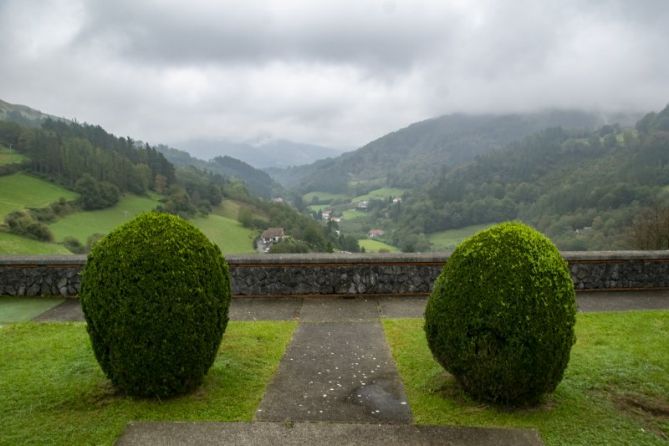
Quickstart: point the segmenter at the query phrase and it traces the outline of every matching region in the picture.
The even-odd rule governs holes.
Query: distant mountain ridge
[[[345,153],[335,158],[318,161],[309,165],[282,169],[266,169],[277,181],[286,187],[302,192],[321,191],[340,193],[346,192],[351,182],[375,181],[379,184],[401,187],[411,187],[437,172],[473,160],[476,156],[500,149],[510,143],[547,128],[556,127],[591,130],[614,119],[631,123],[638,117],[625,115],[611,116],[581,111],[550,110],[541,112],[522,114],[481,115],[451,114],[415,123],[379,138],[354,151]]]
[[[155,148],[160,152],[172,163],[178,166],[192,166],[228,177],[240,180],[246,184],[250,192],[264,198],[271,198],[275,192],[279,193],[283,188],[267,174],[241,161],[227,156],[218,158],[209,162],[192,157],[186,152],[171,148],[164,145],[159,145]],[[70,120],[45,113],[24,105],[13,104],[0,100],[0,120],[6,120],[18,124],[36,128],[41,126],[42,122],[48,119],[70,123]]]
[[[283,139],[272,139],[255,143],[243,142],[239,143],[221,140],[194,139],[173,145],[190,152],[193,156],[201,159],[210,160],[216,157],[227,156],[241,160],[259,169],[274,168],[283,168],[291,166],[308,164],[321,159],[340,155],[342,151],[327,147],[311,144],[300,143]]]
[[[222,156],[216,157],[208,161],[204,161],[192,156],[187,152],[160,144],[156,149],[163,154],[169,161],[177,166],[192,166],[221,175],[225,177],[234,178],[245,183],[249,191],[255,195],[265,198],[270,198],[279,195],[283,192],[283,188],[266,173],[240,160],[227,156]]]
[[[39,127],[42,121],[46,119],[50,119],[58,121],[70,121],[64,118],[44,113],[40,111],[24,105],[13,104],[0,100],[0,120],[7,120],[15,123],[32,127]]]

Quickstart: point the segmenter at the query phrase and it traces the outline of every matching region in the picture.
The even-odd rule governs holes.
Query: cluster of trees
[[[290,250],[331,251],[335,249],[358,250],[357,240],[341,235],[336,228],[324,227],[287,205],[269,202],[251,195],[244,183],[227,175],[228,171],[239,172],[252,179],[256,189],[261,190],[263,196],[268,196],[272,181],[266,174],[236,160],[225,157],[204,164],[204,169],[185,162],[176,169],[161,152],[147,144],[142,144],[129,138],[119,138],[105,131],[102,127],[45,118],[39,127],[22,125],[14,122],[0,121],[0,144],[7,146],[26,156],[28,161],[12,168],[21,168],[78,192],[80,197],[76,204],[58,202],[45,208],[14,212],[7,217],[5,224],[11,232],[45,241],[54,240],[47,224],[75,208],[86,210],[100,209],[114,206],[125,192],[143,195],[153,191],[163,196],[158,210],[188,218],[208,214],[226,198],[234,199],[248,204],[266,218],[259,218],[242,213],[239,218],[245,226],[261,229],[271,226],[283,226],[296,242],[281,248]],[[65,240],[65,244],[74,252],[85,252],[96,240],[89,240],[85,245],[76,240]]]
[[[352,252],[359,252],[360,248],[356,238],[342,233],[336,223],[330,222],[326,225],[321,224],[308,215],[302,214],[286,204],[254,199],[248,202],[253,210],[249,208],[241,208],[239,214],[239,221],[246,227],[261,230],[270,227],[281,227],[292,237],[283,244],[278,244],[273,252],[330,252],[337,250]],[[265,218],[259,218],[260,214]]]
[[[519,218],[551,236],[563,249],[593,249],[630,247],[629,229],[635,217],[646,208],[657,208],[666,198],[669,185],[669,106],[659,113],[646,115],[633,130],[609,125],[593,132],[567,130],[560,128],[551,128],[512,144],[505,149],[480,156],[472,162],[436,175],[423,187],[409,193],[397,222],[396,242],[400,244],[408,237],[417,237],[421,234],[471,225]]]
[[[51,223],[57,219],[74,211],[77,207],[72,203],[62,198],[57,201],[43,208],[35,208],[11,212],[5,217],[4,222],[9,231],[15,234],[42,241],[53,241],[53,236],[47,224]]]
[[[91,185],[97,190],[85,198],[85,208],[98,208],[106,202],[108,206],[116,202],[111,197],[116,193],[131,192],[137,194],[144,194],[151,189],[155,190],[162,184],[166,187],[175,182],[174,167],[156,150],[148,145],[141,145],[129,138],[119,138],[96,126],[47,119],[42,122],[41,128],[22,126],[14,122],[0,121],[0,144],[6,145],[27,156],[30,161],[24,166],[34,173],[72,189],[76,189],[78,181],[84,179],[80,186]]]

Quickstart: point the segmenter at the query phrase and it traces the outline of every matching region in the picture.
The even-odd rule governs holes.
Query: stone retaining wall
[[[419,295],[429,293],[434,282],[448,258],[448,253],[431,253],[427,254],[308,254],[228,256],[232,279],[233,294],[240,296],[338,295]],[[669,251],[607,251],[603,252],[564,252],[577,290],[669,289]],[[80,285],[79,274],[86,261],[86,256],[0,256],[0,295],[28,296],[47,295],[76,296]]]

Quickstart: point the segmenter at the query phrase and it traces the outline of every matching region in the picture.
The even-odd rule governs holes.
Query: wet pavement
[[[299,320],[306,322],[337,318],[337,320],[358,321],[380,318],[421,318],[428,298],[423,296],[410,297],[405,296],[397,297],[390,296],[377,298],[353,297],[315,297],[303,298],[283,297],[251,298],[232,298],[229,315],[231,320]],[[580,311],[586,312],[607,311],[620,311],[652,309],[669,309],[669,290],[634,290],[632,291],[593,291],[577,293],[577,303]],[[66,299],[63,303],[34,318],[35,321],[83,321],[84,319],[78,299]]]

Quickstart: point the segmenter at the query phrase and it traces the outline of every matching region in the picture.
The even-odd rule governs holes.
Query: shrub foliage
[[[573,283],[565,262],[556,247],[544,236],[526,225],[516,222],[509,222],[496,225],[471,237],[460,244],[449,259],[436,283],[425,312],[425,329],[429,346],[436,360],[457,379],[467,393],[475,399],[502,404],[536,403],[541,395],[554,390],[562,378],[575,339],[574,330],[576,306]]]
[[[141,215],[117,229],[95,244],[90,254],[82,276],[81,300],[94,352],[102,369],[117,388],[131,395],[165,397],[188,392],[198,386],[215,359],[228,319],[230,292],[229,271],[219,249],[198,230],[179,217],[154,212]]]

